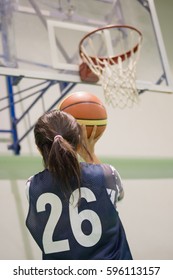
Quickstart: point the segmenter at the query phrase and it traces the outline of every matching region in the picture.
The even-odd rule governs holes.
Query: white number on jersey
[[[76,190],[70,195],[69,211],[70,223],[74,237],[79,244],[85,247],[89,247],[93,246],[100,240],[102,232],[102,228],[100,219],[98,215],[92,210],[87,209],[79,212],[77,207],[78,195],[78,190]],[[36,206],[37,212],[41,212],[46,210],[46,204],[51,204],[51,210],[50,215],[44,230],[42,240],[45,254],[52,253],[66,251],[70,250],[69,240],[67,239],[57,241],[53,241],[53,236],[54,230],[61,216],[63,210],[62,205],[60,198],[56,195],[52,193],[44,193],[38,198]],[[97,200],[94,194],[90,189],[86,188],[81,188],[81,197],[85,199],[88,202],[92,202]],[[87,220],[91,223],[92,229],[91,233],[88,235],[84,234],[82,230],[82,221]]]

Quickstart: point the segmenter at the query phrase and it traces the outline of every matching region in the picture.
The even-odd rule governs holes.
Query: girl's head
[[[35,126],[34,130],[35,142],[38,148],[42,155],[45,168],[46,168],[52,173],[54,177],[59,179],[63,183],[65,190],[71,191],[70,182],[72,178],[76,178],[79,186],[80,178],[80,166],[77,157],[77,149],[81,142],[82,137],[82,133],[80,125],[77,122],[74,117],[64,112],[56,110],[52,110],[39,118]]]
[[[72,146],[74,150],[76,150],[79,143],[80,142],[81,130],[80,126],[72,116],[62,111],[54,110],[53,110],[46,113],[38,119],[34,129],[35,140],[36,144],[40,151],[43,157],[45,163],[47,162],[52,146],[58,139],[55,136],[59,135],[63,137],[63,139],[67,141]]]

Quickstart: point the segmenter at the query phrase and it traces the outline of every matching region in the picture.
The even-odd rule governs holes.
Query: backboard
[[[82,82],[79,75],[79,69],[80,59],[78,47],[80,41],[85,34],[97,28],[112,24],[127,24],[138,28],[143,33],[143,42],[139,61],[137,67],[137,87],[140,91],[144,90],[166,92],[173,92],[173,84],[168,61],[156,11],[154,1],[150,0],[90,0],[86,1],[74,0],[69,1],[65,0],[61,1],[51,0],[3,0],[0,7],[1,17],[1,27],[0,58],[1,62],[0,71],[0,75],[4,75],[19,76],[37,79],[51,80],[80,83]]]

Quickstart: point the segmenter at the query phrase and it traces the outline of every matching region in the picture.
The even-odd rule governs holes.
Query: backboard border
[[[48,19],[47,22],[48,34],[50,45],[50,49],[52,64],[53,68],[61,70],[71,70],[78,71],[79,67],[79,65],[78,64],[68,63],[61,63],[59,60],[56,43],[56,39],[54,29],[57,27],[64,29],[79,31],[90,32],[96,28],[93,26],[87,26],[79,24],[66,22],[57,21]],[[78,47],[76,51],[78,52]]]

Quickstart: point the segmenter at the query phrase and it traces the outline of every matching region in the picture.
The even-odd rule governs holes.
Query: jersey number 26
[[[102,228],[100,219],[98,215],[93,210],[87,209],[79,212],[77,207],[78,197],[78,190],[76,190],[70,195],[69,206],[69,211],[70,223],[73,234],[77,242],[81,245],[85,247],[89,247],[93,246],[100,240],[102,232]],[[46,210],[45,205],[50,203],[51,207],[51,212],[43,233],[42,241],[45,254],[47,254],[66,251],[70,250],[70,245],[68,239],[53,241],[53,236],[55,228],[61,216],[63,210],[62,203],[59,197],[52,193],[44,193],[38,198],[36,206],[37,212],[42,212]],[[83,198],[88,202],[92,202],[97,200],[94,194],[90,189],[83,187],[81,190],[81,198]],[[92,229],[91,233],[88,235],[84,234],[82,230],[82,221],[87,220],[91,223]]]

